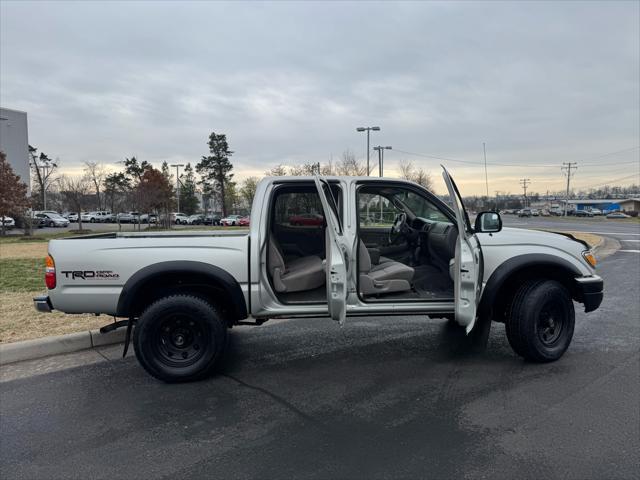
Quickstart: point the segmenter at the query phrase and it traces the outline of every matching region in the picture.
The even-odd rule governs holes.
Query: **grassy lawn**
[[[93,315],[67,315],[57,312],[49,314],[39,313],[33,308],[33,296],[41,295],[45,292],[44,277],[44,260],[47,250],[47,241],[53,237],[69,235],[65,232],[46,236],[42,239],[25,241],[10,239],[12,241],[0,241],[0,343],[4,343],[52,335],[56,335],[98,328],[112,320],[106,316],[97,317]]]
[[[5,293],[31,291],[45,288],[44,283],[44,262],[43,258],[2,258],[0,261],[0,292]]]

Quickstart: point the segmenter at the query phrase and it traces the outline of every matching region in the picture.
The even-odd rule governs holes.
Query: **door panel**
[[[329,183],[316,176],[315,182],[322,204],[327,225],[326,232],[326,275],[327,297],[329,314],[332,319],[344,324],[346,317],[346,303],[348,288],[348,258],[350,258],[350,247],[345,239],[339,219],[337,206],[331,196],[331,202],[327,197],[324,188],[330,193]]]
[[[483,270],[482,255],[479,243],[471,228],[470,222],[457,186],[445,168],[443,167],[443,175],[456,216],[458,227],[458,234],[455,253],[454,270],[455,314],[457,323],[466,327],[466,331],[470,332],[475,324],[476,320],[481,282],[480,276]]]

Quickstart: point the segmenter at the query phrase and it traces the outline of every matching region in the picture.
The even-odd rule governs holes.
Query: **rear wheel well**
[[[128,317],[139,317],[146,308],[158,299],[177,294],[188,294],[202,299],[215,306],[230,327],[238,320],[236,313],[236,307],[233,303],[232,297],[222,283],[204,274],[191,272],[177,273],[172,273],[159,274],[145,280],[137,287],[135,296],[129,308]]]
[[[492,320],[504,323],[507,317],[511,304],[518,289],[526,282],[532,280],[554,280],[562,284],[570,294],[573,299],[577,301],[581,301],[574,280],[576,275],[573,271],[558,265],[543,264],[526,266],[512,272],[504,279],[494,297],[493,305],[491,307],[491,316]]]

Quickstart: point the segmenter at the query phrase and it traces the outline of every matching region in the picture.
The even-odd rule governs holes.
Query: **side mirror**
[[[499,232],[502,228],[502,221],[500,216],[497,212],[486,211],[478,214],[478,216],[476,217],[474,229],[476,233],[492,233]]]

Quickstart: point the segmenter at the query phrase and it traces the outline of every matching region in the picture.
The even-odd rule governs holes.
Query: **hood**
[[[572,236],[571,234],[509,227],[504,227],[500,232],[493,234],[479,234],[481,244],[494,246],[519,244],[517,245],[542,245],[556,248],[573,253],[578,252],[578,254],[589,248],[587,243]]]

